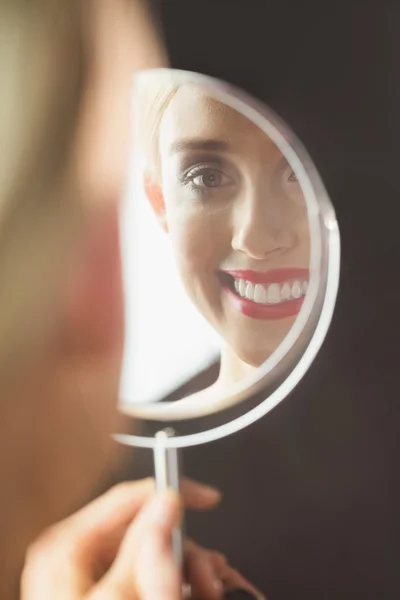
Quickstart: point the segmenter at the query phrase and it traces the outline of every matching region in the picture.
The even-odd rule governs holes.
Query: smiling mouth
[[[283,270],[278,274],[273,272],[267,277],[268,281],[261,282],[262,275],[249,272],[239,272],[235,273],[221,272],[223,286],[229,287],[229,289],[238,297],[260,305],[275,305],[289,302],[303,298],[306,294],[308,289],[308,272],[299,269],[297,273],[287,271],[286,275]],[[277,281],[272,281],[275,274]],[[242,276],[248,274],[248,278]],[[253,281],[249,281],[250,277]]]
[[[247,270],[241,271],[219,271],[220,281],[232,302],[234,307],[246,316],[258,319],[280,319],[295,315],[299,312],[308,289],[309,281],[309,273],[308,269],[292,268],[283,268],[264,272]]]
[[[240,297],[261,305],[274,305],[289,302],[293,300],[298,300],[306,295],[308,287],[308,281],[295,279],[279,283],[274,282],[269,284],[254,284],[241,278],[236,278],[229,276],[231,279],[230,286],[233,292]]]

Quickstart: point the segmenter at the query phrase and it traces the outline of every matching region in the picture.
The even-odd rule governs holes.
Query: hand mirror
[[[133,88],[132,156],[129,179],[121,219],[121,239],[126,301],[126,340],[119,409],[139,422],[138,434],[115,436],[122,443],[155,449],[157,473],[165,483],[173,471],[179,480],[175,449],[216,440],[247,426],[269,412],[291,392],[312,363],[327,333],[336,301],[340,267],[340,238],[334,210],[312,160],[288,126],[266,106],[224,82],[199,74],[168,69],[143,71],[136,76]]]

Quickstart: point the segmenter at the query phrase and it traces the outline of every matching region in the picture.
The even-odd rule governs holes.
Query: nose
[[[269,195],[257,193],[250,196],[248,193],[241,203],[237,204],[234,216],[234,229],[232,239],[232,248],[237,251],[242,252],[255,259],[264,259],[287,252],[296,246],[298,242],[298,237],[296,231],[296,224],[291,213],[290,209],[282,198],[273,198]]]

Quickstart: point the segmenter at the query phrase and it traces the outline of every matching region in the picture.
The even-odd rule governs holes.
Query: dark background
[[[269,600],[397,600],[400,596],[400,500],[399,453],[400,411],[399,407],[400,343],[400,171],[398,143],[400,131],[400,2],[346,3],[270,2],[266,0],[165,0],[157,3],[173,67],[203,72],[234,83],[264,101],[289,123],[307,148],[321,174],[337,212],[343,243],[341,287],[336,312],[328,337],[311,370],[290,397],[265,418],[241,433],[208,445],[184,450],[185,472],[193,477],[219,486],[225,499],[216,513],[188,517],[189,534],[204,545],[226,551],[230,561],[267,593]],[[129,478],[151,473],[151,456],[135,450],[135,468],[128,469]]]

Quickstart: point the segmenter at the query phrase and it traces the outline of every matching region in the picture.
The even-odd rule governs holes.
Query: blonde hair
[[[85,80],[85,62],[80,1],[56,2],[49,0],[3,0],[0,9],[0,135],[3,149],[0,173],[0,369],[8,368],[10,359],[28,343],[44,325],[50,304],[54,303],[59,281],[57,274],[63,270],[73,234],[82,219],[82,206],[79,196],[67,182],[68,162]]]
[[[138,145],[143,167],[156,181],[159,177],[160,171],[159,140],[159,132],[163,114],[180,87],[187,84],[199,85],[199,76],[195,73],[169,69],[157,69],[149,71],[145,71],[136,75],[134,87],[135,136]]]
[[[107,8],[108,0],[0,0],[0,137],[3,149],[0,172],[0,372],[18,363],[21,350],[36,344],[45,327],[49,327],[57,318],[57,301],[62,293],[63,275],[72,254],[82,240],[82,231],[93,204],[84,199],[73,154],[83,105],[90,94],[91,73],[96,71],[97,48],[93,49],[92,13],[98,8]],[[145,0],[125,0],[128,20],[133,17],[135,44],[132,68],[160,66],[167,63],[164,47],[156,31]],[[13,362],[17,352],[18,360]]]

